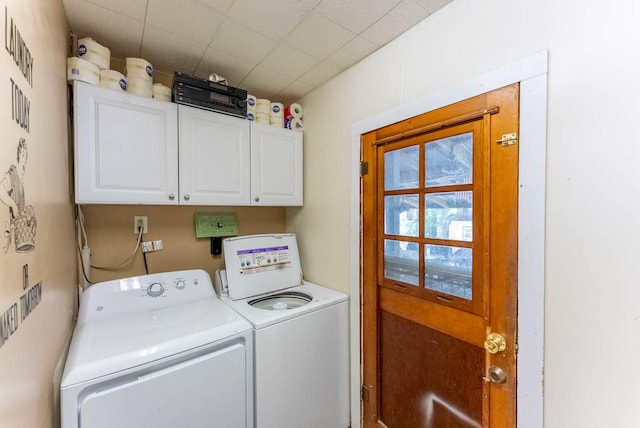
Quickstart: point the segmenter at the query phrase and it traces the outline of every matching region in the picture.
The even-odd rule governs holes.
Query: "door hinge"
[[[361,162],[360,165],[360,176],[363,176],[368,174],[368,162]]]
[[[517,143],[517,133],[511,133],[507,134],[503,134],[501,139],[496,141],[496,143],[500,143],[503,147],[506,146],[512,145]]]
[[[361,386],[361,401],[369,401],[369,390],[366,386],[362,385]]]

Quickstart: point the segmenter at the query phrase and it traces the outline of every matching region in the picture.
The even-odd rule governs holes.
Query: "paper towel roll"
[[[98,85],[100,80],[100,70],[95,64],[77,57],[67,58],[67,80],[70,81],[77,80],[96,85]]]
[[[270,115],[267,113],[261,113],[259,112],[255,114],[255,122],[269,125],[270,123]]]
[[[256,98],[254,95],[248,94],[247,97],[247,110],[252,112],[256,112]]]
[[[282,103],[276,102],[272,102],[271,105],[271,115],[274,116],[280,116],[284,117],[284,106]]]
[[[293,103],[288,107],[289,109],[289,114],[293,117],[302,119],[303,115],[303,110],[301,105],[297,103]]]
[[[275,126],[282,128],[284,128],[284,116],[275,116],[271,115],[270,118],[270,125]]]
[[[126,83],[125,76],[121,73],[117,71],[113,70],[100,70],[99,75],[100,76],[99,83],[100,86],[115,90],[126,91]]]
[[[135,58],[127,57],[125,61],[126,74],[127,78],[132,77],[141,78],[146,80],[152,83],[153,72],[153,68],[151,64],[144,59],[140,58]]]
[[[259,113],[263,113],[269,115],[270,115],[271,109],[271,102],[269,99],[265,99],[257,98],[256,101],[256,112]]]
[[[127,88],[127,92],[144,97],[151,98],[153,94],[153,83],[143,78],[135,77],[131,77],[127,74],[126,80]]]
[[[170,102],[171,100],[171,89],[168,87],[160,83],[155,83],[152,88],[153,98],[162,101],[166,101]]]
[[[287,126],[286,127],[290,129],[299,131],[303,131],[303,124],[302,119],[294,117],[287,122]]]
[[[110,50],[96,42],[92,38],[89,37],[78,40],[78,57],[79,57],[96,65],[100,70],[110,69]]]

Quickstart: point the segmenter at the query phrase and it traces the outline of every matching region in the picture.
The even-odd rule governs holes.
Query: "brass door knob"
[[[484,347],[488,352],[492,354],[496,354],[505,350],[506,348],[506,340],[500,335],[496,333],[490,333],[487,337],[484,343]]]

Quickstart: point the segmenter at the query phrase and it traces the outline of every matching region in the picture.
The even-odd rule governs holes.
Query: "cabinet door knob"
[[[259,202],[260,198],[256,196],[255,199],[254,197],[255,202]]]
[[[174,200],[175,199],[175,195],[173,194],[169,194],[169,198],[170,200]]]
[[[186,194],[185,196],[184,194],[184,200],[188,200],[187,201],[190,199],[190,195]]]

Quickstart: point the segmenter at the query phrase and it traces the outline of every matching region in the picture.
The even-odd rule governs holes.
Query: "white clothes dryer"
[[[182,427],[253,428],[253,336],[251,324],[223,303],[214,293],[209,275],[201,269],[140,276],[94,284],[82,294],[77,323],[75,327],[61,382],[61,428],[169,428]]]
[[[255,348],[255,428],[344,428],[350,426],[349,402],[348,313],[348,295],[303,280],[295,234],[276,234],[228,238],[223,241],[226,269],[216,274],[216,288],[223,301],[249,321],[254,328]]]

